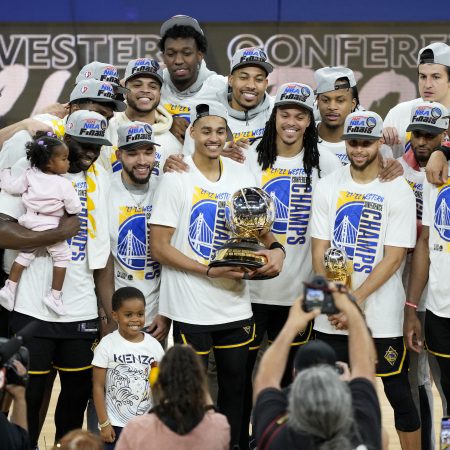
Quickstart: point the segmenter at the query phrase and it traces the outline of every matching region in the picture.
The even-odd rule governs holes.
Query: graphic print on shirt
[[[272,232],[277,235],[277,239],[284,245],[303,245],[306,241],[306,236],[311,215],[312,190],[312,186],[306,187],[306,173],[303,168],[288,169],[274,168],[268,168],[262,175],[262,189],[271,196],[275,204],[276,216],[274,223],[272,226]]]
[[[335,154],[338,158],[342,164],[344,166],[349,164],[350,162],[347,153],[344,148],[344,152],[336,152]]]
[[[169,103],[165,103],[164,106],[167,111],[174,117],[181,117],[185,119],[190,123],[190,108],[187,106]]]
[[[231,195],[228,193],[213,193],[199,187],[195,187],[193,196],[189,222],[189,235],[188,239],[190,247],[197,256],[199,261],[205,264],[209,263],[212,250],[221,247],[231,237],[231,233],[227,226],[226,217],[226,210],[227,202]]]
[[[448,180],[446,184],[443,185],[438,188],[438,194],[437,199],[435,204],[434,215],[434,226],[438,233],[441,239],[448,243],[443,250],[450,253],[450,181]]]
[[[134,365],[126,364],[119,364],[114,368],[108,369],[106,373],[106,407],[108,411],[114,411],[114,416],[120,418],[125,424],[132,418],[146,413],[152,405],[152,402],[149,379],[149,374],[150,364],[142,365],[142,368],[138,368]]]
[[[410,179],[409,180],[407,176],[405,178],[408,184],[411,188],[413,191],[416,201],[416,216],[417,220],[421,221],[422,219],[423,207],[423,183],[419,183],[414,181]]]
[[[117,159],[115,152],[116,149],[117,151],[117,147],[114,147],[114,149],[111,153],[110,161],[111,163],[112,171],[115,172],[122,170],[122,166],[121,162]],[[156,150],[155,151],[155,161],[154,166],[152,171],[152,175],[158,176],[163,168],[160,168],[160,163],[162,155],[160,151]],[[155,149],[160,147],[155,146]]]
[[[367,194],[360,194],[344,191],[340,191],[338,198],[333,233],[332,245],[344,250],[349,258],[353,263],[353,270],[357,272],[370,273],[376,264],[375,262],[382,226],[383,208],[384,198],[377,194],[365,193]]]
[[[235,142],[241,139],[246,139],[249,141],[249,145],[250,145],[257,139],[262,137],[265,129],[263,126],[263,128],[259,128],[252,130],[248,130],[236,132],[233,132],[233,138],[234,142]]]
[[[87,252],[88,221],[87,198],[87,181],[76,181],[73,185],[79,197],[82,206],[82,210],[78,216],[80,220],[80,229],[77,235],[70,238],[67,241],[71,248],[73,262],[81,262],[85,260]]]
[[[120,207],[119,214],[119,221],[117,251],[117,257],[120,262],[122,267],[126,269],[126,273],[121,271],[116,272],[116,277],[130,280],[141,280],[145,279],[150,280],[160,276],[160,264],[152,260],[150,253],[148,220],[149,220],[152,208],[149,204],[141,208],[125,206]]]

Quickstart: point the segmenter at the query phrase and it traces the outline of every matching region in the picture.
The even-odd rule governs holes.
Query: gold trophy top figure
[[[346,253],[344,249],[333,247],[329,247],[324,254],[324,264],[328,280],[338,283],[343,284],[348,287],[351,287],[351,275],[353,271],[351,262],[348,258]]]

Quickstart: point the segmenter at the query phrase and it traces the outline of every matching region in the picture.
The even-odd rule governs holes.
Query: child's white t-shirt
[[[149,334],[144,333],[144,339],[140,342],[135,343],[127,340],[121,336],[117,330],[103,338],[95,349],[92,365],[98,367],[107,369],[105,383],[105,404],[109,420],[113,426],[124,427],[130,419],[146,413],[153,405],[149,379],[150,372],[156,363],[160,362],[164,354],[164,350],[159,342]]]

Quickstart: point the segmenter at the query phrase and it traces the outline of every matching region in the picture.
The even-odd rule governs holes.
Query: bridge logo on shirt
[[[73,183],[73,185],[79,197],[82,206],[82,210],[78,216],[80,220],[80,229],[77,235],[67,240],[67,241],[70,246],[72,254],[72,262],[83,262],[86,258],[87,247],[88,225],[87,194],[87,181],[78,181]]]
[[[275,203],[276,217],[271,231],[276,234],[279,241],[286,245],[301,245],[305,243],[311,214],[312,186],[307,187],[306,182],[307,178],[304,169],[302,167],[293,169],[270,168],[265,171],[262,176],[262,187],[271,197]]]
[[[440,237],[447,242],[450,242],[450,207],[449,209],[450,201],[450,186],[448,181],[446,184],[439,188],[439,193],[435,204],[434,219],[434,227],[438,232]]]
[[[180,105],[168,103],[165,103],[164,106],[169,113],[174,117],[181,117],[185,119],[190,123],[190,108],[187,106]]]
[[[381,231],[382,223],[384,198],[377,194],[360,194],[343,191],[339,194],[333,233],[333,246],[344,249],[348,256],[353,262],[353,268],[355,272],[370,273],[376,264],[376,257]]]
[[[188,236],[189,244],[194,253],[203,259],[202,263],[208,263],[211,255],[212,250],[218,249],[230,238],[231,234],[226,221],[226,212],[227,202],[230,197],[230,193],[213,193],[196,186],[193,194],[189,225]]]
[[[151,259],[149,241],[149,231],[148,220],[150,216],[152,208],[150,205],[146,205],[141,208],[125,206],[121,207],[119,213],[119,223],[117,245],[117,257],[123,267],[130,270],[125,274],[119,273],[115,274],[123,279],[124,275],[128,280],[154,279],[160,275],[160,265]]]

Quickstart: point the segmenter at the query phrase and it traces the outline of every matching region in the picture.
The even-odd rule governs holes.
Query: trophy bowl
[[[275,218],[276,213],[274,203],[272,199],[266,192],[259,188],[255,187],[250,187],[241,189],[233,194],[228,203],[226,210],[226,215],[227,223],[229,228],[235,236],[218,249],[212,252],[210,262],[210,267],[221,266],[238,266],[249,270],[254,270],[264,266],[267,262],[267,258],[263,255],[256,255],[254,253],[266,248],[259,241],[259,237],[270,230]],[[264,279],[269,277],[255,277],[251,279]]]
[[[350,287],[351,277],[352,270],[351,263],[344,249],[333,247],[329,247],[324,254],[324,264],[326,271],[328,280],[346,285],[348,287]]]

